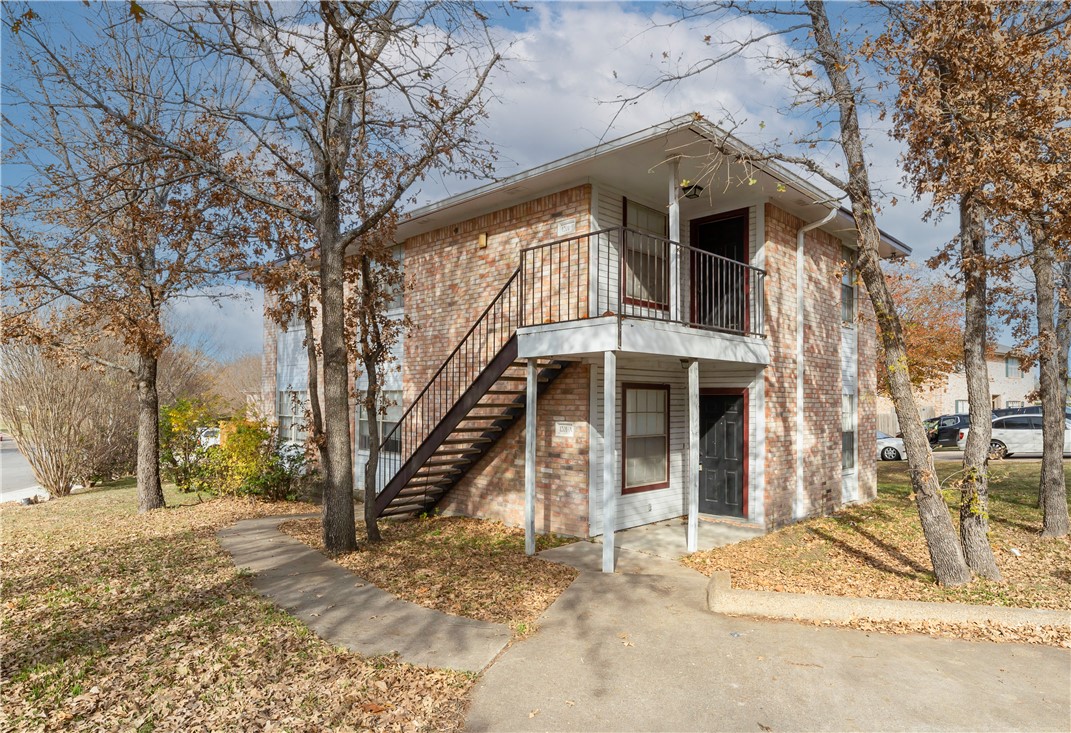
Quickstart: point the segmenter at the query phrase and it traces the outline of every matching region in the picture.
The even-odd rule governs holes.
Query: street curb
[[[915,621],[949,623],[997,624],[1010,627],[1052,626],[1071,627],[1071,612],[1045,609],[1031,609],[976,605],[814,595],[794,593],[740,590],[732,589],[729,571],[717,571],[711,577],[707,586],[707,609],[714,613],[817,622],[848,622],[858,619],[881,621]]]

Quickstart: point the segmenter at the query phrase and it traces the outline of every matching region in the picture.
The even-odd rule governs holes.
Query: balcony
[[[764,271],[753,266],[646,233],[617,227],[523,249],[518,273],[519,309],[519,356],[526,357],[593,354],[602,351],[619,351],[764,364],[768,363],[764,317]]]

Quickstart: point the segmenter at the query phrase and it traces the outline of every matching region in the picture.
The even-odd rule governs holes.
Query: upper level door
[[[690,257],[691,321],[693,325],[732,331],[747,331],[749,326],[748,297],[748,248],[749,218],[747,208],[690,221],[690,244],[693,249]]]

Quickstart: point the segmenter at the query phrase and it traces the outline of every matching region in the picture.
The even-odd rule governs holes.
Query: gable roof
[[[628,190],[639,195],[646,191],[653,202],[666,200],[666,165],[674,158],[680,161],[680,178],[700,182],[731,206],[731,201],[765,195],[771,202],[808,222],[822,219],[833,209],[837,215],[822,228],[853,244],[857,235],[853,214],[838,203],[841,196],[820,188],[781,164],[766,160],[754,148],[697,115],[685,115],[591,147],[548,163],[411,210],[401,221],[396,235],[400,242],[418,234],[494,211],[558,190],[594,181],[627,181]],[[884,256],[907,256],[912,248],[882,231],[881,251]],[[755,163],[729,163],[723,151],[728,149]]]

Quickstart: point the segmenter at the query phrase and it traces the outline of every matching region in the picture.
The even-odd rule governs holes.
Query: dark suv
[[[931,444],[934,446],[956,447],[959,433],[963,429],[969,427],[970,421],[968,414],[951,414],[940,416],[937,420],[936,438],[931,440]]]

